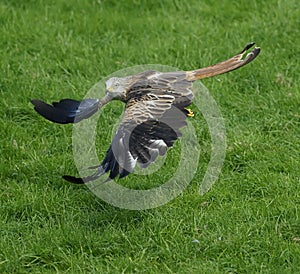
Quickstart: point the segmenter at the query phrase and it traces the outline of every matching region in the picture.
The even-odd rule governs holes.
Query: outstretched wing
[[[193,97],[191,89],[191,82],[185,81],[185,72],[161,73],[153,71],[148,71],[141,74],[130,88],[128,95],[128,99],[122,121],[115,135],[103,161],[99,167],[95,174],[82,179],[69,176],[63,176],[67,180],[76,183],[84,183],[96,179],[104,173],[109,172],[109,179],[113,179],[118,176],[121,178],[126,176],[133,171],[137,163],[144,168],[156,160],[159,155],[164,155],[169,147],[173,146],[174,142],[181,136],[180,128],[186,125],[186,120],[187,112],[184,107],[190,105]]]
[[[251,62],[258,56],[260,52],[260,48],[256,47],[249,53],[246,56],[244,60],[243,57],[247,51],[248,50],[252,47],[253,47],[255,43],[251,42],[251,43],[247,44],[243,50],[239,53],[233,57],[225,61],[216,64],[211,66],[186,72],[186,78],[191,81],[194,81],[222,74],[237,69],[246,65]]]
[[[75,100],[71,99],[63,99],[58,102],[54,102],[50,105],[38,99],[31,100],[31,102],[34,106],[34,109],[41,115],[45,118],[53,122],[62,124],[73,123],[78,122],[91,116],[99,109],[100,100],[96,99],[87,99],[80,101]]]

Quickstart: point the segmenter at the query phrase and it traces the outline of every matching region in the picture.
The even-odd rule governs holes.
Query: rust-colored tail
[[[218,63],[214,65],[199,69],[191,71],[186,71],[187,75],[186,79],[190,81],[195,81],[201,79],[210,77],[228,72],[234,70],[243,66],[249,63],[255,59],[259,54],[260,52],[260,48],[258,47],[254,48],[250,53],[248,53],[245,59],[242,59],[247,50],[251,48],[255,43],[252,42],[247,45],[240,53],[233,57],[225,61]]]

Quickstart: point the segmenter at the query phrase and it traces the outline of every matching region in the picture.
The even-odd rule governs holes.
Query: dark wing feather
[[[71,99],[64,99],[58,102],[54,102],[50,105],[38,99],[35,99],[30,101],[34,105],[34,109],[41,115],[45,118],[53,122],[60,123],[60,124],[75,123],[87,118],[93,115],[99,108],[99,99],[87,99],[80,101],[75,100]]]
[[[125,112],[121,123],[115,135],[103,161],[95,174],[82,179],[82,183],[93,180],[105,173],[109,172],[109,179],[113,179],[118,176],[121,178],[126,176],[132,172],[137,162],[142,168],[146,167],[154,161],[160,155],[164,155],[169,147],[173,146],[174,142],[181,136],[180,128],[186,125],[186,111],[183,109],[190,104],[193,98],[193,94],[191,90],[191,82],[185,80],[185,72],[163,73],[153,71],[149,71],[138,75],[136,80],[129,89]],[[74,182],[78,183],[78,178],[74,178]],[[68,175],[67,181],[72,181]]]
[[[105,167],[105,172],[111,171],[109,177],[112,179],[119,175],[123,177],[132,172],[137,162],[141,164],[145,164],[154,161],[157,156],[153,155],[153,150],[159,150],[161,155],[163,155],[162,150],[166,151],[165,144],[154,143],[162,137],[154,136],[160,133],[155,131],[155,128],[160,129],[161,124],[159,120],[167,110],[171,108],[175,98],[170,95],[156,95],[148,93],[138,99],[140,100],[132,99],[127,103],[123,119],[104,160],[100,166]],[[168,140],[169,145],[172,142]]]

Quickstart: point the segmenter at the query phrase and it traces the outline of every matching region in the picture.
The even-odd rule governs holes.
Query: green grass
[[[261,1],[149,1],[83,1],[0,0],[0,91],[1,97],[0,120],[1,133],[0,202],[0,273],[7,273],[122,273],[296,273],[300,273],[300,168],[300,132],[299,51],[300,37],[299,1]],[[72,125],[62,126],[45,121],[33,111],[30,99],[39,98],[49,102],[63,98],[81,99],[96,82],[117,70],[140,64],[161,64],[188,70],[217,62],[233,55],[250,41],[255,41],[262,49],[261,55],[250,65],[234,72],[203,81],[217,102],[225,120],[227,135],[227,155],[220,178],[210,191],[201,197],[198,193],[198,183],[202,180],[204,168],[209,156],[209,138],[206,128],[199,130],[204,157],[196,176],[183,194],[162,207],[143,211],[132,211],[114,207],[100,200],[85,187],[70,185],[61,179],[62,174],[77,174],[72,154]],[[174,167],[164,168],[161,173],[152,175],[154,179],[131,175],[145,185],[170,177]],[[99,154],[103,155],[111,140],[109,135],[99,141]],[[119,117],[113,103],[107,109],[107,113]],[[204,125],[200,114],[192,123]],[[172,152],[174,156],[180,149],[179,143]],[[104,126],[111,133],[111,125],[107,122]],[[168,165],[172,166],[172,160],[166,160]]]

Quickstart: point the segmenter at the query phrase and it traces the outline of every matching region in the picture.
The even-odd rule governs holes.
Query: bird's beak
[[[112,88],[111,87],[107,87],[106,92],[106,94],[108,94],[112,92]]]

